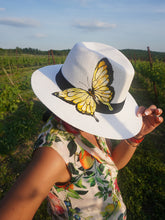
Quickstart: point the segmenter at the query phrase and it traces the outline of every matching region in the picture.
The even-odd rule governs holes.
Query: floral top
[[[64,220],[65,219],[74,220],[104,220],[115,219],[119,220],[126,219],[126,211],[117,182],[117,175],[118,171],[114,163],[111,158],[111,154],[104,138],[96,137],[99,145],[99,148],[95,146],[82,136],[79,134],[75,135],[66,131],[63,125],[57,121],[54,117],[51,117],[43,128],[35,144],[35,148],[46,146],[47,147],[51,147],[61,155],[65,162],[71,175],[71,181],[64,185],[54,185],[48,195],[49,207],[49,212],[52,216],[52,219]]]

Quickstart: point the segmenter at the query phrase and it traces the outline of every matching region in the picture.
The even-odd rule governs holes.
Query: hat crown
[[[101,43],[89,42],[82,42],[76,44],[69,53],[63,65],[62,70],[63,75],[73,86],[77,88],[81,88],[87,90],[92,87],[92,80],[95,69],[98,62],[103,58],[107,58],[112,66],[113,72],[113,81],[111,85],[115,89],[115,94],[113,99],[111,103],[119,103],[124,101],[128,93],[132,80],[134,76],[134,70],[132,65],[128,59],[118,50],[110,46]]]
[[[63,65],[50,65],[39,69],[34,72],[31,79],[32,87],[37,96],[53,113],[66,122],[83,131],[102,137],[116,139],[125,139],[136,135],[140,131],[142,124],[142,118],[136,116],[137,107],[137,103],[128,91],[134,75],[134,70],[129,60],[118,50],[110,46],[98,43],[88,42],[82,42],[75,45],[68,55]],[[81,89],[87,90],[83,92]],[[81,88],[77,89],[71,87]]]

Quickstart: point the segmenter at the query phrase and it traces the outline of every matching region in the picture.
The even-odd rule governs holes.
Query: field
[[[32,72],[38,68],[55,62],[56,64],[64,62],[66,54],[50,56],[43,54],[7,54],[0,53],[0,165],[0,198],[2,198],[23,170],[24,170],[31,158],[33,149],[33,144],[43,124],[42,120],[42,116],[46,109],[38,100],[33,93],[31,89],[30,80]],[[165,147],[164,136],[165,127],[164,123],[155,131],[146,137],[127,166],[119,172],[118,181],[128,212],[128,220],[140,219],[141,220],[163,220],[165,215],[165,210],[164,206],[165,202],[165,168],[164,161],[165,155],[164,151]],[[155,103],[165,110],[165,62],[158,60],[154,60],[151,69],[151,65],[148,61],[132,60],[136,73],[130,91],[137,101],[139,105],[147,106],[153,103]],[[50,218],[47,213],[46,208],[46,201],[44,201],[33,219],[40,219],[49,220]]]

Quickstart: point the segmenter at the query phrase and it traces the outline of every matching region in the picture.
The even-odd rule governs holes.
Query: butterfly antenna
[[[90,85],[88,75],[87,78],[87,85],[84,83],[80,81],[78,82],[85,86],[87,90],[90,88],[91,88]]]
[[[99,120],[94,114],[93,116],[98,123],[99,121]]]
[[[85,83],[84,83],[80,81],[79,82],[79,83],[86,87],[87,91],[88,89],[88,88]]]
[[[88,75],[87,77],[87,82],[89,89],[90,87],[90,85]]]

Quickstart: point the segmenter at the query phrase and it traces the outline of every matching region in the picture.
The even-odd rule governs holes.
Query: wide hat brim
[[[55,79],[57,74],[62,66],[63,65],[51,65],[39,69],[34,72],[31,79],[31,83],[33,91],[43,104],[55,114],[63,120],[75,127],[81,130],[97,136],[113,139],[126,139],[134,136],[140,131],[142,124],[142,118],[137,116],[136,114],[138,106],[136,102],[129,92],[127,96],[123,107],[121,111],[117,113],[113,114],[106,114],[95,112],[95,116],[98,118],[99,122],[96,121],[95,118],[89,115],[82,114],[76,110],[76,106],[72,104],[66,102],[51,94],[60,91],[60,89],[57,84]]]

